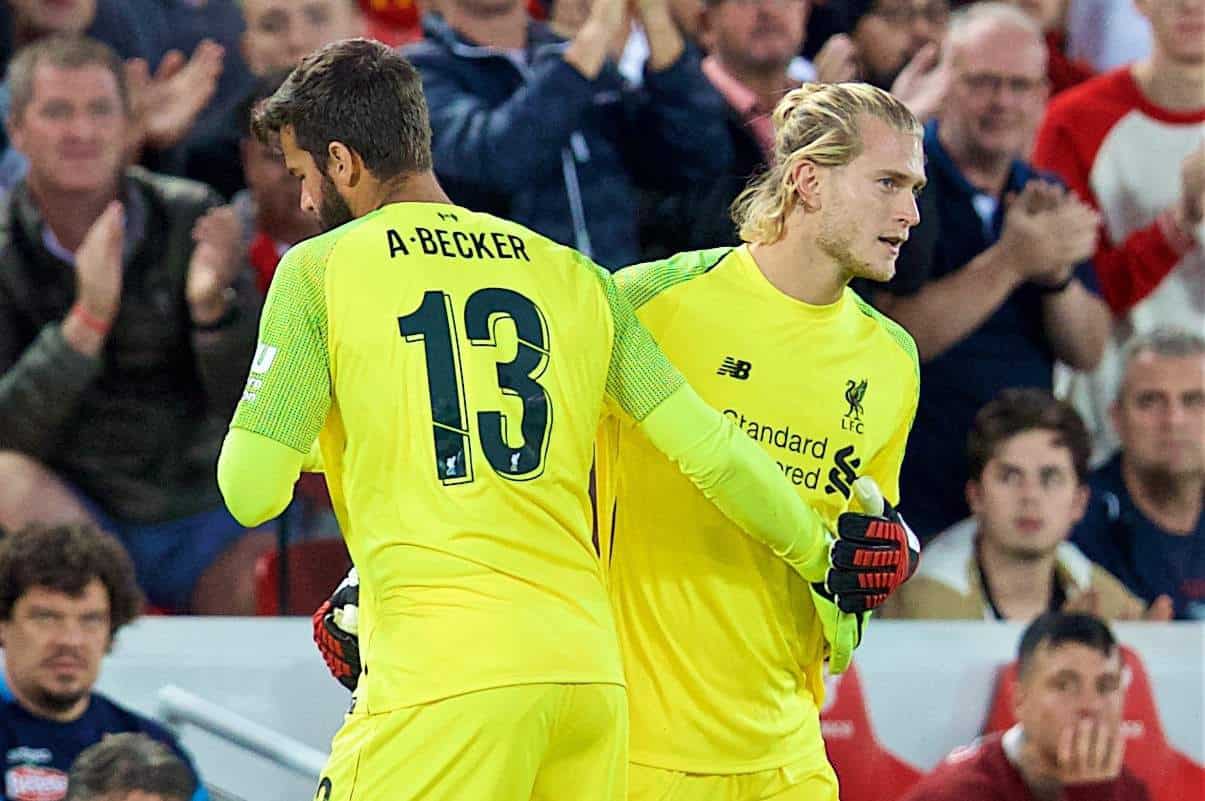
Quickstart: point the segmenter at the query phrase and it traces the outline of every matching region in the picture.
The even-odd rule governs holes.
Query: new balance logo
[[[736,359],[732,357],[725,357],[721,366],[717,369],[716,375],[727,376],[740,380],[748,380],[752,366],[750,362]]]

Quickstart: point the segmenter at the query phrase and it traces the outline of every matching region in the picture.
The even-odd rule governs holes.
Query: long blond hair
[[[859,116],[868,115],[880,119],[896,130],[921,136],[921,125],[904,104],[885,91],[864,83],[821,84],[810,82],[788,93],[778,104],[773,114],[775,133],[774,151],[771,166],[748,185],[732,204],[732,215],[743,241],[771,245],[783,236],[786,219],[799,201],[791,179],[799,163],[806,160],[825,167],[838,167],[850,163],[860,154],[862,146]]]

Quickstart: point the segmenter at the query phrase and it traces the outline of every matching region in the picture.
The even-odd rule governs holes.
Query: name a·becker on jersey
[[[524,240],[516,235],[497,232],[482,232],[451,230],[415,226],[411,235],[405,236],[395,229],[387,229],[386,233],[390,259],[398,255],[409,256],[414,249],[428,256],[440,256],[453,259],[485,259],[504,260],[519,259],[530,262]]]

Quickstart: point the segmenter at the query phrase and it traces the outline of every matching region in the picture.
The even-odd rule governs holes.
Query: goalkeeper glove
[[[361,670],[360,656],[358,642],[358,617],[359,587],[357,570],[353,567],[336,589],[332,596],[320,606],[312,616],[313,638],[332,676],[350,690],[355,691]]]
[[[861,613],[878,607],[915,572],[919,564],[920,546],[918,539],[895,509],[887,502],[872,477],[864,476],[854,481],[853,490],[864,512],[845,512],[838,519],[838,536],[830,549],[830,566],[823,586],[817,587],[818,592],[834,598],[839,609],[844,612]]]
[[[854,481],[853,490],[864,513],[846,512],[838,518],[838,537],[830,547],[830,565],[825,582],[811,584],[813,600],[829,650],[829,672],[834,676],[846,670],[860,641],[871,610],[881,605],[889,595],[914,573],[919,563],[920,543],[902,518],[886,501],[874,480],[864,476]]]

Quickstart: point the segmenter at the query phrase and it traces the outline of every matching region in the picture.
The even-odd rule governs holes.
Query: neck
[[[938,128],[938,140],[967,180],[977,189],[993,197],[1000,197],[1006,184],[1013,160],[1011,156],[985,152],[975,148],[969,144],[951,139],[947,126]]]
[[[775,65],[767,69],[750,69],[726,59],[717,52],[716,57],[723,69],[755,95],[758,110],[767,112],[772,111],[787,92],[797,87],[798,83],[792,80],[786,72],[788,65]]]
[[[388,204],[400,202],[444,203],[452,202],[440,185],[432,172],[428,171],[407,176],[399,182],[383,185],[376,201],[362,213],[367,213]]]
[[[988,590],[997,608],[1006,619],[1029,619],[1046,611],[1054,581],[1055,552],[1030,560],[1017,559],[998,548],[981,531],[977,541],[977,548]]]
[[[787,296],[812,305],[828,305],[839,300],[851,276],[845,274],[831,258],[817,248],[814,236],[805,236],[799,225],[793,229],[788,221],[787,230],[781,239],[771,244],[751,244],[749,250],[756,264],[768,281]],[[791,216],[799,214],[797,209]]]
[[[67,709],[48,709],[35,702],[20,688],[13,684],[9,687],[14,697],[23,708],[32,715],[41,719],[62,723],[68,723],[80,719],[89,706],[91,695],[87,694]]]
[[[1189,472],[1177,474],[1157,469],[1143,469],[1122,457],[1123,482],[1135,504],[1143,514],[1166,532],[1177,535],[1190,535],[1195,532],[1202,510],[1205,493],[1205,475],[1200,472]]]
[[[60,244],[73,253],[78,249],[90,228],[109,203],[118,197],[118,184],[116,180],[111,187],[88,194],[58,191],[31,180],[29,186],[31,194],[44,222],[50,229]]]
[[[1198,64],[1187,64],[1172,60],[1157,47],[1149,58],[1136,63],[1132,69],[1132,75],[1142,91],[1153,104],[1172,111],[1192,112],[1201,110],[1205,105],[1205,62]]]
[[[459,2],[452,0],[442,12],[446,21],[452,29],[462,36],[479,45],[509,50],[526,48],[528,15],[525,6],[517,2],[511,8],[496,14],[482,15],[477,12],[464,9]]]

